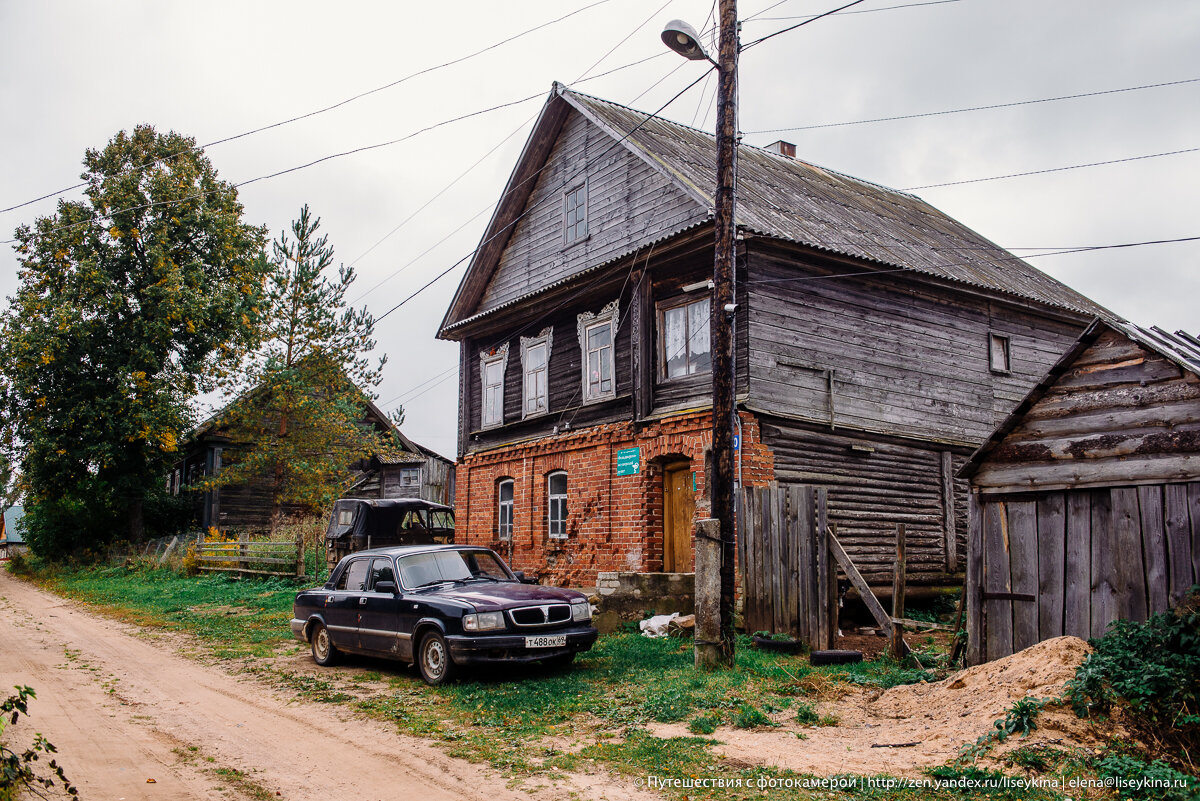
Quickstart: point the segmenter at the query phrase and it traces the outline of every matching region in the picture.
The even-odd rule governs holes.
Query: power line
[[[852,0],[852,2],[818,15],[810,17],[799,23],[780,30],[754,40],[741,47],[742,52],[757,45],[774,37],[793,30],[821,19],[838,13],[859,4],[866,0]]]
[[[468,54],[409,74],[382,86],[362,92],[322,108],[234,135],[215,140],[206,144],[175,152],[159,159],[129,169],[118,174],[124,174],[149,167],[156,163],[169,160],[194,150],[202,150],[316,116],[342,107],[357,100],[394,87],[417,77],[469,60],[542,29],[612,0],[596,0],[591,3],[557,18],[533,27]],[[87,182],[83,182],[0,210],[0,214],[11,211],[87,186]]]
[[[1200,77],[1180,80],[1129,87],[1035,99],[945,110],[866,119],[751,131],[744,132],[748,134],[766,134],[851,126],[955,114],[1052,102],[1121,93],[1200,82]],[[951,0],[939,0],[946,3]]]
[[[861,14],[900,9],[960,2],[962,0],[924,0],[926,1],[877,8],[863,9],[846,12],[846,15],[853,14]],[[795,19],[812,20],[816,15],[768,17],[762,15],[789,0],[782,0],[753,15],[747,17],[741,22],[758,21],[785,21]]]
[[[1058,172],[1097,166],[1101,166],[1196,152],[1200,151],[1200,147],[1173,151],[1081,164],[995,176],[939,183],[905,188],[898,191],[908,192],[925,189],[974,183]]]

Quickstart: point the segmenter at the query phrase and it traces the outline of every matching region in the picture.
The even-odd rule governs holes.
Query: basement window
[[[989,333],[989,366],[992,373],[1009,374],[1011,370],[1010,340],[1008,336]]]
[[[565,191],[563,205],[564,243],[568,245],[585,239],[588,234],[587,203],[587,184],[583,183]]]

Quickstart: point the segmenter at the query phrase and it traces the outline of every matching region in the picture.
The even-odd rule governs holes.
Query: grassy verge
[[[951,768],[929,776],[950,783],[940,787],[902,782],[891,777],[843,777],[817,785],[811,777],[722,758],[714,748],[718,741],[706,736],[655,736],[656,724],[679,723],[694,735],[712,734],[719,725],[746,728],[836,724],[836,718],[817,714],[816,701],[830,697],[840,682],[886,687],[935,677],[928,672],[883,659],[846,667],[812,668],[804,657],[759,651],[740,641],[735,670],[715,673],[696,673],[690,641],[671,638],[654,640],[631,634],[605,636],[567,672],[532,669],[488,672],[448,686],[429,689],[411,670],[379,660],[354,660],[352,669],[314,672],[275,657],[298,650],[288,626],[294,592],[305,583],[286,580],[240,580],[222,575],[189,577],[165,568],[33,566],[31,575],[39,584],[138,625],[194,634],[218,658],[236,660],[239,668],[308,700],[349,706],[370,717],[395,724],[401,731],[438,741],[450,755],[492,765],[517,780],[552,778],[564,773],[616,772],[674,799],[871,799],[903,801],[977,798],[1056,799],[1066,796],[1051,789],[1022,787],[971,789],[970,781],[996,777],[975,767]],[[1081,769],[1060,759],[1052,767],[1063,775]]]

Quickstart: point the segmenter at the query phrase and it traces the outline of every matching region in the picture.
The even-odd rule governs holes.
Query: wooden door
[[[694,572],[694,563],[692,541],[692,529],[695,506],[693,473],[688,462],[667,467],[664,476],[664,572]]]

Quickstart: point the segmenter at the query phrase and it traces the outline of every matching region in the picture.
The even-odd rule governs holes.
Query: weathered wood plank
[[[1064,594],[1063,625],[1063,634],[1076,636],[1085,639],[1091,637],[1091,572],[1092,532],[1091,493],[1087,491],[1072,491],[1066,493],[1067,509],[1066,550],[1066,573]]]
[[[825,605],[820,620],[820,630],[823,636],[825,649],[833,646],[837,626],[836,593],[836,570],[827,541],[823,536],[814,541],[820,580],[824,585],[824,597]],[[819,487],[814,494],[815,516],[814,534],[829,532],[830,523],[827,491]]]
[[[878,600],[861,574],[839,541],[835,530],[831,527],[829,531],[829,540],[830,550],[835,560],[846,574],[875,620],[879,627],[890,633],[892,626],[890,616]]]
[[[1188,485],[1176,483],[1164,485],[1164,509],[1168,559],[1168,601],[1171,606],[1178,604],[1185,596],[1193,581],[1193,552],[1195,545],[1200,539],[1194,536],[1188,505]]]
[[[1114,488],[1111,492],[1113,531],[1116,547],[1114,554],[1115,584],[1117,617],[1144,622],[1147,616],[1146,584],[1138,493],[1137,488]]]
[[[1004,501],[994,500],[986,503],[983,507],[984,559],[984,591],[989,592],[1012,592],[1010,565],[1007,509]],[[1006,600],[987,600],[983,603],[987,629],[986,656],[989,661],[1013,654],[1013,602]]]
[[[1152,614],[1169,609],[1168,600],[1169,581],[1167,576],[1168,560],[1165,527],[1165,514],[1163,500],[1163,488],[1159,486],[1146,486],[1137,489],[1140,514],[1141,542],[1146,584],[1147,614]]]
[[[789,586],[791,594],[789,604],[795,629],[806,631],[806,641],[811,642],[812,633],[811,616],[812,601],[809,590],[813,574],[814,559],[813,544],[812,489],[808,487],[792,486],[788,488],[789,516],[792,544],[789,550],[790,570]]]
[[[1106,490],[1092,491],[1091,518],[1091,637],[1103,636],[1108,624],[1118,616],[1117,585],[1119,580],[1117,564],[1117,546],[1112,517],[1110,492]]]
[[[1037,502],[1038,604],[1038,640],[1044,640],[1062,635],[1066,581],[1066,500],[1064,493],[1052,493],[1040,497]]]
[[[1193,482],[1188,484],[1188,502],[1191,527],[1192,568],[1192,584],[1200,584],[1200,482]]]
[[[1010,564],[1012,592],[1036,596],[1039,589],[1039,570],[1037,505],[1035,501],[1010,501],[1007,505],[1009,526]],[[1014,601],[1012,605],[1013,615],[1013,649],[1018,652],[1039,642],[1039,611],[1037,602],[1024,602]]]
[[[902,523],[896,525],[896,548],[893,572],[891,621],[893,626],[890,638],[889,651],[893,658],[899,659],[904,655],[903,636],[903,626],[895,621],[904,619],[905,613],[906,569],[906,551],[905,528]]]
[[[986,634],[984,612],[982,600],[984,539],[982,511],[979,494],[968,492],[968,528],[966,578],[967,660],[971,664],[978,664],[984,661],[986,653],[985,644]]]
[[[984,464],[972,479],[974,485],[982,491],[1011,492],[1056,490],[1098,486],[1139,485],[1184,481],[1200,472],[1200,454],[1177,454],[1175,455],[1141,458],[1133,460],[1089,461],[1066,459],[1050,462],[1031,462],[1015,464]]]
[[[957,537],[955,511],[955,500],[953,466],[953,454],[949,451],[942,451],[941,458],[942,499],[944,516],[943,521],[947,572],[955,572],[958,568]]]

